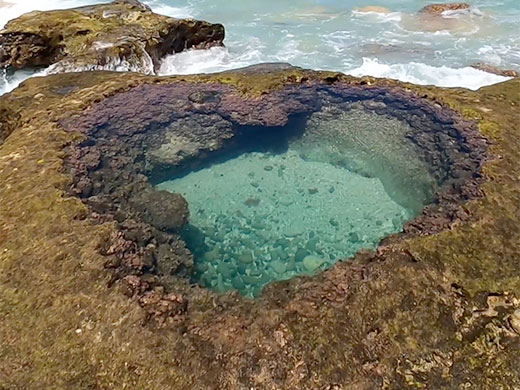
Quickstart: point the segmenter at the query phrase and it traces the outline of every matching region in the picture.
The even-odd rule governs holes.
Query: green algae
[[[383,249],[377,254],[360,254],[352,263],[343,263],[311,279],[299,279],[270,287],[256,303],[242,303],[234,297],[216,297],[204,291],[192,292],[191,311],[180,332],[177,327],[159,330],[142,325],[146,315],[136,303],[106,285],[110,276],[97,249],[115,230],[111,224],[95,225],[85,217],[86,210],[79,200],[66,197],[64,191],[69,179],[62,169],[63,147],[79,138],[58,128],[57,119],[79,112],[97,100],[142,83],[188,80],[219,82],[220,77],[248,94],[266,93],[288,82],[319,81],[330,76],[296,69],[257,77],[262,83],[248,87],[248,76],[222,75],[161,79],[105,73],[66,75],[28,81],[10,95],[1,98],[3,143],[0,147],[0,243],[0,388],[126,388],[238,388],[245,384],[259,388],[443,388],[508,389],[520,386],[518,335],[508,328],[507,315],[519,306],[518,211],[520,188],[518,124],[520,80],[516,79],[475,92],[405,85],[391,81],[334,76],[337,82],[403,87],[472,116],[479,111],[481,124],[491,123],[494,142],[484,169],[483,197],[465,205],[472,218],[436,236],[414,238]],[[480,297],[491,293],[508,296],[511,303],[495,315],[492,326],[474,319],[489,307]],[[76,90],[64,96],[55,91],[74,84]]]

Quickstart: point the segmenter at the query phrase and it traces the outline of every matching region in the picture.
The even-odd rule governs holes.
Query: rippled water
[[[394,78],[415,83],[445,86],[461,86],[474,89],[505,80],[501,77],[467,67],[479,60],[499,67],[520,70],[520,37],[518,23],[520,19],[520,3],[516,0],[467,0],[472,6],[470,11],[452,13],[439,20],[418,19],[416,12],[429,2],[414,0],[396,0],[381,2],[390,12],[383,14],[359,12],[355,9],[369,5],[363,0],[271,0],[253,1],[231,0],[224,2],[216,0],[151,0],[146,2],[157,12],[177,17],[193,17],[224,24],[227,31],[226,48],[215,48],[203,51],[192,51],[169,57],[162,66],[161,74],[170,74],[211,72],[240,67],[261,62],[288,62],[302,67],[343,71],[357,76],[366,75]],[[14,6],[2,9],[0,24],[29,10],[62,8],[103,2],[98,0],[11,0]],[[25,78],[26,74],[17,74],[6,77],[11,87]]]

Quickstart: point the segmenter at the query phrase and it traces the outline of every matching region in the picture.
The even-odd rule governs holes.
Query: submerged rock
[[[310,272],[314,272],[320,268],[324,263],[325,262],[323,258],[313,255],[307,255],[303,260],[303,264],[306,270]]]
[[[192,48],[206,48],[217,45],[221,45],[224,38],[224,29],[222,25],[188,19],[176,19],[153,13],[149,7],[136,0],[117,0],[110,3],[64,10],[40,12],[36,11],[25,14],[9,22],[0,33],[0,67],[25,68],[52,66],[49,72],[53,73],[86,70],[124,70],[152,74],[158,69],[162,56]]]
[[[358,12],[371,13],[375,13],[386,14],[391,12],[388,8],[381,6],[377,6],[370,5],[354,9]]]

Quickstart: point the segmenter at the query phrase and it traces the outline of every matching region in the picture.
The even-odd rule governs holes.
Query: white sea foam
[[[188,50],[181,53],[166,56],[163,60],[158,73],[162,75],[187,74],[212,73],[237,68],[244,67],[255,63],[262,62],[262,53],[258,50],[253,49],[240,54],[233,54],[225,47],[214,47],[206,50]]]
[[[148,1],[143,1],[152,8],[154,12],[172,17],[179,18],[194,18],[194,13],[191,7],[182,8],[180,7],[175,7],[167,5],[159,1],[155,0]]]
[[[508,80],[509,78],[489,73],[475,69],[471,67],[456,68],[452,68],[444,66],[437,67],[415,62],[404,64],[392,64],[390,65],[381,63],[376,59],[363,58],[363,63],[360,67],[349,70],[345,73],[358,77],[363,76],[370,76],[395,79],[406,82],[410,82],[422,85],[435,85],[443,87],[461,87],[476,90],[484,86],[502,82]]]
[[[386,13],[369,11],[353,10],[352,12],[352,16],[355,17],[373,20],[373,21],[378,22],[397,22],[401,21],[403,13],[399,12],[390,12]]]
[[[47,75],[46,70],[44,70],[35,73],[31,71],[21,70],[23,71],[18,71],[13,74],[8,76],[6,70],[0,70],[0,96],[6,93],[10,92],[21,84],[22,82],[31,77],[38,77]]]

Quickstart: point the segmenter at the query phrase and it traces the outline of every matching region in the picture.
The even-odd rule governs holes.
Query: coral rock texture
[[[142,75],[99,72],[62,74],[28,80],[13,92],[1,97],[0,202],[0,388],[149,389],[513,389],[520,386],[520,355],[519,314],[520,302],[519,149],[519,78],[475,91],[420,86],[367,77],[359,79],[332,72],[315,72],[282,66],[267,66],[212,75],[160,78]],[[188,283],[190,256],[175,230],[185,222],[185,201],[171,196],[168,212],[176,215],[171,225],[144,206],[161,202],[149,179],[180,162],[190,165],[232,143],[240,126],[284,126],[291,115],[320,110],[320,104],[340,104],[350,98],[364,107],[388,115],[401,115],[417,128],[433,130],[417,132],[417,141],[427,146],[432,164],[445,168],[445,186],[438,201],[400,235],[384,240],[375,252],[365,251],[313,277],[301,277],[269,285],[258,299],[251,301],[232,293],[219,295]],[[141,151],[143,145],[151,147],[148,161]],[[121,146],[129,152],[116,154]],[[155,111],[137,110],[138,105]]]
[[[42,12],[36,11],[24,15],[9,22],[0,33],[0,67],[24,68],[52,66],[49,72],[53,73],[71,71],[101,69],[110,70],[127,70],[151,74],[159,67],[161,58],[166,55],[192,48],[205,48],[222,44],[224,37],[224,29],[222,25],[188,19],[177,19],[155,14],[146,6],[135,0],[116,0],[111,3],[83,7],[72,9]]]
[[[418,13],[423,13],[440,16],[443,12],[448,11],[452,11],[465,10],[470,8],[470,5],[466,3],[442,3],[438,4],[431,4],[424,7]]]

